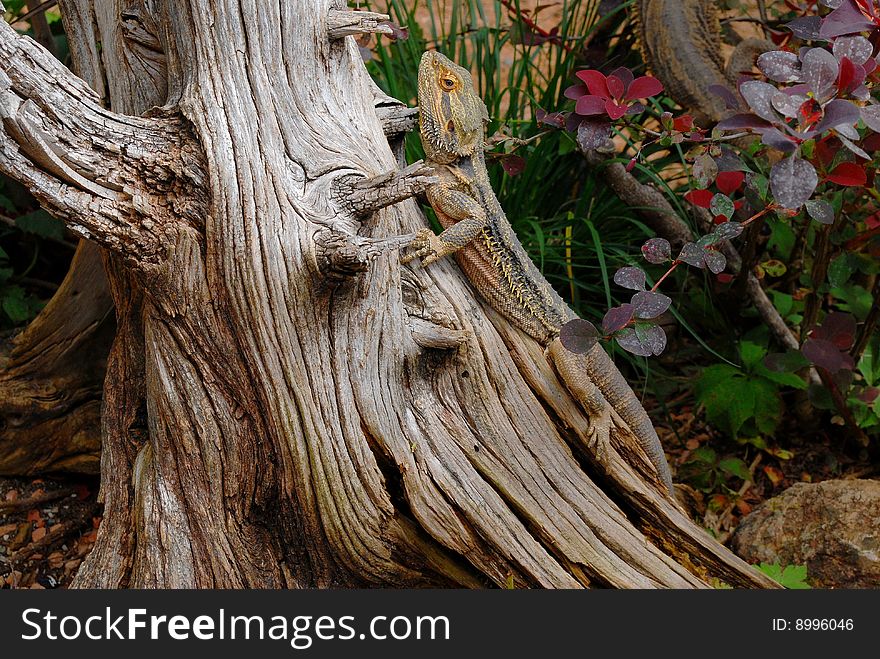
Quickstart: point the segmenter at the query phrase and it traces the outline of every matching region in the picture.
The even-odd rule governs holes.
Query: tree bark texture
[[[399,246],[426,222],[412,199],[431,174],[416,164],[400,172],[386,136],[389,99],[375,92],[352,38],[339,36],[343,6],[328,0],[265,3],[254,1],[158,0],[135,9],[104,2],[97,20],[105,51],[114,33],[135,62],[145,41],[162,50],[167,67],[167,98],[151,110],[125,105],[150,66],[105,67],[112,112],[100,108],[100,98],[29,41],[0,25],[0,169],[28,185],[47,208],[111,253],[108,272],[120,323],[104,390],[102,480],[105,514],[95,549],[77,576],[77,586],[284,587],[336,586],[703,587],[717,580],[742,587],[772,584],[697,528],[655,482],[647,458],[623,426],[600,454],[588,442],[587,419],[552,370],[539,345],[481,304],[453,261],[423,268],[400,265]]]

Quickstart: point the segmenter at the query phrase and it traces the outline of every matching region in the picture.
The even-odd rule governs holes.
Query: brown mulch
[[[93,546],[101,519],[97,495],[98,481],[95,477],[36,478],[0,478],[0,588],[31,588],[40,589],[68,587],[83,559]]]

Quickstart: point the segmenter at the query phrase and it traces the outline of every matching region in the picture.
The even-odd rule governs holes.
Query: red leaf
[[[823,167],[827,167],[833,161],[834,157],[841,146],[840,142],[835,138],[826,138],[816,142],[815,154],[819,162]]]
[[[604,109],[606,114],[613,120],[619,119],[621,117],[626,114],[627,106],[618,105],[615,101],[608,99],[610,100],[605,101]]]
[[[690,131],[693,127],[693,118],[690,114],[685,114],[673,120],[673,129],[677,131],[684,132]]]
[[[739,189],[744,182],[745,174],[740,171],[725,171],[718,174],[716,178],[716,185],[719,191],[725,195],[729,195]]]
[[[643,76],[634,80],[627,90],[624,98],[627,100],[632,100],[650,97],[663,92],[663,85],[656,78],[649,76]]]
[[[716,277],[717,281],[722,284],[726,284],[731,282],[735,276],[729,273],[719,273]]]
[[[837,88],[839,92],[848,92],[853,82],[856,78],[856,71],[855,66],[851,60],[845,56],[840,59],[839,66],[839,73],[837,83]]]
[[[822,106],[814,99],[811,98],[801,104],[798,110],[798,115],[802,126],[807,127],[812,126],[820,120],[822,116]]]
[[[870,153],[880,150],[880,133],[871,133],[862,141],[861,145],[864,150]]]
[[[692,190],[684,195],[684,199],[696,206],[703,208],[710,208],[711,200],[714,195],[711,191],[703,189],[698,189],[696,190]]]
[[[501,162],[503,170],[510,176],[516,176],[524,171],[526,163],[523,157],[515,155],[510,155],[503,158]]]
[[[609,75],[606,80],[606,84],[612,98],[621,98],[626,90],[626,86],[622,80],[614,75]]]
[[[583,70],[576,73],[576,76],[586,84],[590,94],[606,98],[610,97],[605,75],[598,71],[594,70]]]
[[[845,186],[864,186],[867,181],[867,176],[864,167],[855,163],[848,163],[844,162],[837,166],[832,173],[827,176],[827,180]]]
[[[604,114],[606,113],[605,100],[599,96],[595,95],[586,95],[580,97],[577,101],[575,112],[580,115],[591,115]]]

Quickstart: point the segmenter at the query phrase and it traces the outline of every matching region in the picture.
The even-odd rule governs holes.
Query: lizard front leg
[[[489,220],[483,207],[474,199],[463,191],[440,185],[434,185],[425,190],[429,202],[444,224],[451,223],[438,237],[429,228],[421,229],[408,246],[415,250],[401,259],[404,264],[416,258],[422,258],[422,266],[427,266],[436,261],[463,248],[481,234]]]

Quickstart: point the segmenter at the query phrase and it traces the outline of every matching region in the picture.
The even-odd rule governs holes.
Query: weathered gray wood
[[[536,343],[481,306],[454,263],[439,263],[428,270],[400,264],[399,237],[423,228],[425,219],[411,199],[365,215],[367,208],[337,194],[354,177],[366,181],[396,169],[377,110],[377,98],[353,39],[328,39],[327,12],[343,8],[326,0],[268,4],[251,0],[158,0],[139,24],[155,26],[166,56],[168,96],[161,110],[139,119],[97,109],[97,97],[43,60],[41,51],[7,31],[0,34],[0,70],[9,77],[6,99],[34,101],[25,118],[68,149],[60,158],[87,179],[122,194],[110,201],[72,184],[70,178],[25,155],[14,138],[23,121],[13,114],[13,131],[0,132],[0,169],[16,173],[72,226],[84,228],[119,257],[110,262],[111,288],[123,322],[110,362],[107,390],[115,410],[106,414],[102,471],[106,516],[94,551],[77,577],[80,586],[282,587],[376,585],[395,586],[509,584],[528,586],[703,587],[712,576],[740,586],[772,585],[697,529],[647,481],[650,466],[619,417],[605,459],[587,468],[588,420],[560,385]],[[143,88],[108,76],[111,105],[119,113],[114,90]],[[102,13],[102,39],[112,35],[112,15]]]

